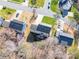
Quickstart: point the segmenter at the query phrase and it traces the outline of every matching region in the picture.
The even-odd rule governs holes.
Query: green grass
[[[76,4],[73,4],[72,9],[71,7],[71,12],[75,13],[74,14],[74,20],[76,20],[78,24],[79,22],[79,13],[77,9],[78,9]]]
[[[56,19],[45,16],[44,17],[42,21],[42,23],[45,23],[51,25],[55,25],[56,23]]]
[[[36,7],[43,7],[44,5],[45,0],[36,0],[35,5],[34,3],[33,5],[31,1],[33,0],[29,0],[29,6]]]
[[[60,0],[51,0],[51,9],[53,12],[57,12],[58,10],[58,1]]]
[[[77,10],[74,6],[71,8],[71,12],[76,12]]]
[[[75,56],[75,59],[79,59],[79,50],[77,50],[77,52]]]
[[[77,8],[77,4],[74,3],[71,9],[71,12],[77,12],[78,11]]]
[[[76,20],[77,23],[79,23],[79,13],[78,8],[76,3],[74,3],[71,9],[71,12],[75,13],[74,14],[74,15],[73,19]]]
[[[17,3],[23,3],[25,1],[23,0],[7,0],[9,1]]]
[[[4,7],[6,8],[1,9],[0,12],[0,16],[4,18],[5,19],[7,19],[10,15],[16,11],[16,10],[8,8]]]

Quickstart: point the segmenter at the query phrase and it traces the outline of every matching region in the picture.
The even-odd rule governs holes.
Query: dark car
[[[48,9],[50,9],[50,6],[48,6]]]
[[[19,13],[17,13],[16,16],[17,18],[19,15]]]
[[[50,2],[47,3],[50,4]]]
[[[48,2],[48,9],[50,9],[50,2]]]

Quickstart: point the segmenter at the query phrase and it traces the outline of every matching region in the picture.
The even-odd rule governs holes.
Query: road
[[[12,3],[12,2],[0,1],[0,5],[2,5],[13,9],[20,10],[24,10],[29,12],[33,12],[33,10],[34,8],[29,7],[21,5],[21,4]],[[55,13],[50,10],[42,8],[36,8],[36,13],[39,14],[46,16],[52,17],[52,19]]]
[[[47,3],[51,1],[49,0],[45,0],[45,3],[43,8],[37,8],[35,9],[37,14],[42,14],[40,15],[48,16],[52,18],[57,18],[57,20],[60,19],[67,23],[68,22],[69,22],[68,20],[67,22],[64,20],[67,20],[67,18],[63,18],[61,15],[55,14],[57,13],[50,11],[52,10],[46,9],[48,7],[45,7],[49,4]],[[12,2],[0,1],[0,5],[1,5],[14,9],[18,10],[22,10],[30,12],[33,12],[33,9],[35,8],[33,8],[19,4],[13,3]]]

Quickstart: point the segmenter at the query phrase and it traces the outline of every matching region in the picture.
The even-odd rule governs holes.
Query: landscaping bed
[[[60,0],[51,0],[51,9],[53,12],[57,12],[58,10],[58,1]]]
[[[33,7],[37,7],[35,8],[39,7],[43,7],[45,0],[29,0],[29,6]]]
[[[23,0],[9,0],[7,1],[18,3],[23,3],[25,1]]]
[[[4,18],[5,19],[7,19],[11,17],[12,15],[16,10],[4,7],[2,7],[4,8],[0,10],[0,16]]]

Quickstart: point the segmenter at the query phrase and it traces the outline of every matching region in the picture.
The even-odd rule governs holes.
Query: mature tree
[[[31,0],[32,5],[35,5],[36,4],[36,0]]]
[[[74,12],[74,18],[77,22],[79,25],[79,12]]]

